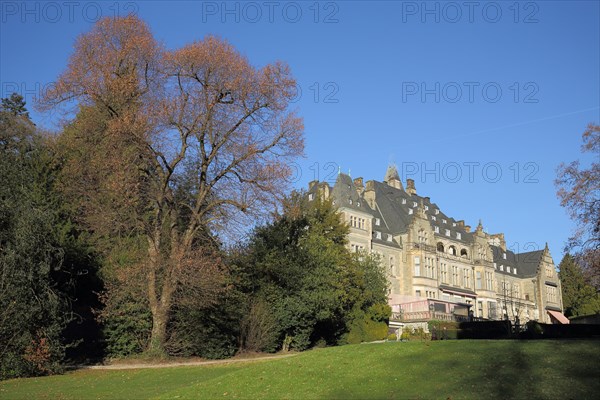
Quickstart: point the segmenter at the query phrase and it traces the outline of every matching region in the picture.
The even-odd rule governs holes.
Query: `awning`
[[[570,322],[562,313],[555,311],[550,310],[546,310],[550,316],[552,318],[556,320],[562,324],[569,324]]]

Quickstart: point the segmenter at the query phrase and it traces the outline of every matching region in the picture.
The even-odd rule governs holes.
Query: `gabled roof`
[[[532,277],[537,275],[537,270],[541,260],[544,250],[539,250],[521,253],[515,253],[509,250],[504,251],[501,247],[497,246],[491,245],[493,256],[493,260],[497,265],[497,272],[503,274],[510,275],[514,275],[518,277]],[[507,272],[506,268],[507,266],[511,267],[511,273]],[[499,268],[500,264],[505,267],[502,272]],[[513,273],[515,267],[517,270],[517,274]],[[504,254],[506,254],[506,258],[504,258]]]
[[[335,184],[332,190],[332,195],[336,206],[340,208],[343,207],[362,212],[367,213],[372,215],[373,213],[365,200],[360,197],[354,185],[352,178],[348,175],[341,173],[339,173]]]

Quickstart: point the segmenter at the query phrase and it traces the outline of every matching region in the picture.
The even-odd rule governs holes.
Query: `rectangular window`
[[[470,282],[470,273],[469,269],[463,269],[463,279],[464,287],[470,288],[471,287]]]
[[[375,225],[378,226],[380,225],[380,220],[381,219],[377,218],[375,220]]]
[[[419,256],[415,256],[414,258],[414,262],[415,276],[421,276],[420,262],[420,258]]]
[[[441,279],[442,283],[448,283],[448,277],[447,264],[443,263],[440,264],[440,269]]]
[[[547,298],[548,302],[556,303],[557,301],[556,288],[552,286],[546,286]]]
[[[437,226],[434,227],[434,232],[437,233],[439,233],[439,227]]]
[[[381,239],[381,232],[376,231],[375,234],[375,235],[377,239]]]
[[[450,230],[448,229],[445,230],[445,235],[448,236],[450,236]]]
[[[460,285],[459,284],[459,280],[458,267],[456,266],[452,266],[452,284],[456,286]]]
[[[313,194],[309,194],[309,201],[312,201],[313,199]]]
[[[460,241],[461,237],[461,233],[459,232],[457,232],[457,239],[459,239]]]
[[[480,271],[476,271],[476,289],[482,289],[482,275]]]
[[[488,318],[491,319],[495,319],[497,318],[496,303],[491,301],[488,301]]]
[[[486,282],[486,289],[489,290],[493,290],[493,276],[491,272],[485,272]]]
[[[509,274],[511,271],[511,267],[509,266],[507,266],[506,270]]]

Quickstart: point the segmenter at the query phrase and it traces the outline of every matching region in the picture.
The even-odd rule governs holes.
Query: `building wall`
[[[493,262],[492,245],[499,245],[506,251],[503,234],[488,235],[479,224],[470,242],[447,236],[442,232],[434,232],[421,204],[414,212],[414,217],[404,233],[383,233],[380,238],[374,237],[375,218],[368,213],[345,207],[339,207],[341,217],[350,227],[347,246],[353,251],[365,250],[379,254],[390,283],[390,303],[393,308],[400,302],[409,302],[421,299],[434,299],[452,303],[470,303],[475,316],[489,319],[518,318],[522,324],[531,319],[549,323],[550,319],[546,312],[547,308],[562,312],[562,302],[560,285],[553,260],[546,248],[534,274],[526,277],[499,270],[500,266]],[[368,206],[375,210],[378,198],[367,181],[367,190],[356,188]],[[325,184],[320,190],[321,195],[328,197],[333,191]],[[392,235],[393,241],[388,242],[388,235]]]

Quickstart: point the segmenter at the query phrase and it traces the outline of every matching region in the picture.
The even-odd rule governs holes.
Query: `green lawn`
[[[60,376],[11,380],[0,383],[0,399],[109,399],[264,398],[415,399],[572,399],[596,398],[600,390],[600,341],[585,340],[505,341],[462,341],[449,341],[367,344],[312,350],[290,358],[224,365],[131,370],[79,370]]]

